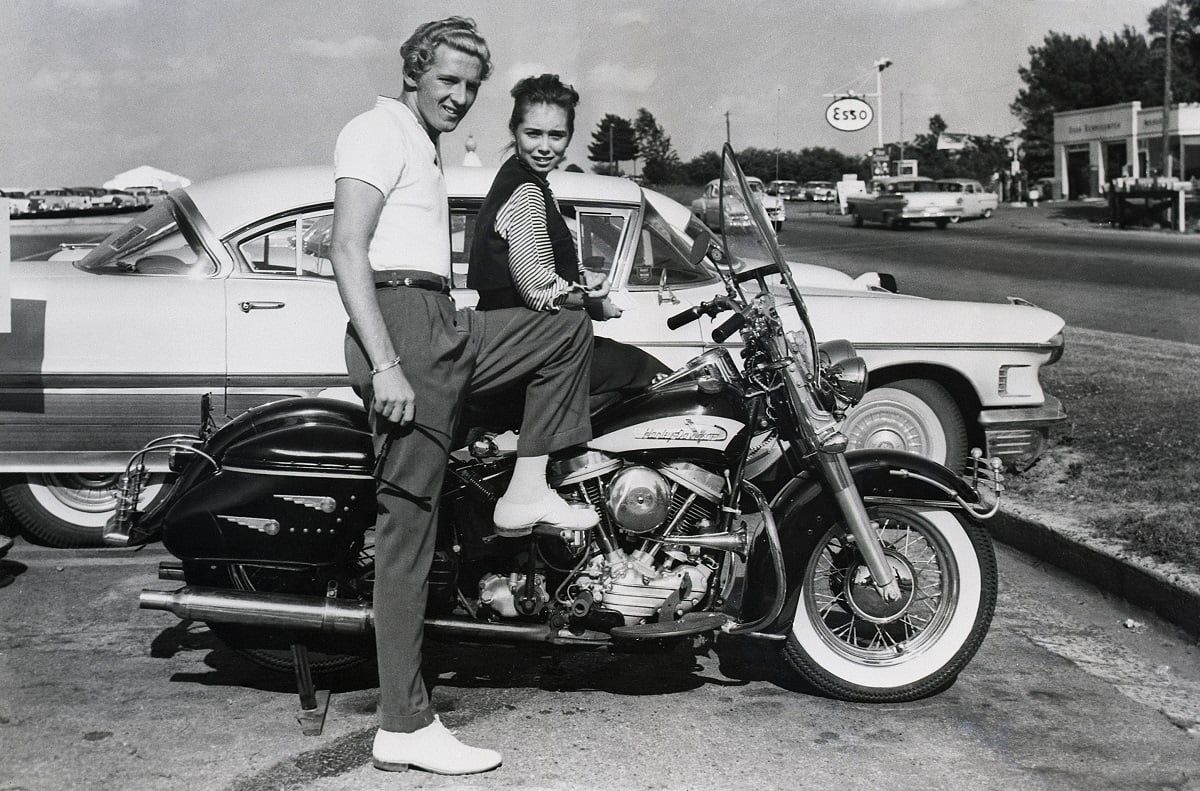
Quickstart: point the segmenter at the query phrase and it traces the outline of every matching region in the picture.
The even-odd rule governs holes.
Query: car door
[[[231,414],[270,400],[299,395],[324,395],[356,401],[347,381],[343,345],[347,318],[339,296],[328,256],[329,238],[332,226],[332,207],[267,221],[229,240],[226,245],[235,258],[238,270],[227,279],[225,298],[227,369],[227,397]]]
[[[980,200],[980,193],[982,188],[975,184],[968,183],[964,184],[960,195],[962,202],[963,215],[967,217],[977,217],[982,215],[982,206]]]
[[[715,293],[716,278],[710,269],[689,263],[690,239],[683,238],[647,203],[641,212],[628,215],[629,228],[625,238],[626,250],[619,255],[611,277],[613,285],[612,301],[624,310],[620,318],[594,323],[595,334],[640,347],[674,369],[699,354],[705,345],[702,322],[692,322],[676,330],[667,328],[667,319],[697,304]],[[585,242],[597,222],[584,213],[581,219],[582,236]]]

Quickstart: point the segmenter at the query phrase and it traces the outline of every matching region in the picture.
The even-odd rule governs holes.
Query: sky
[[[0,0],[0,188],[100,184],[122,171],[147,164],[198,180],[230,172],[285,165],[330,163],[336,134],[350,118],[372,106],[376,95],[398,95],[401,89],[399,47],[418,23],[454,14],[473,17],[490,44],[495,70],[457,131],[442,138],[444,160],[460,162],[469,135],[486,165],[503,160],[512,85],[523,76],[553,71],[578,89],[582,97],[568,160],[588,168],[587,145],[600,118],[610,112],[631,119],[642,106],[654,114],[684,160],[721,147],[728,131],[733,147],[796,150],[819,145],[858,155],[876,145],[879,129],[839,132],[824,121],[830,93],[876,91],[876,61],[887,57],[893,64],[880,73],[883,140],[909,139],[927,130],[930,117],[939,113],[953,132],[1003,136],[1019,126],[1008,107],[1021,86],[1018,71],[1050,30],[1097,40],[1129,26],[1145,33],[1147,16],[1160,0],[409,0]]]

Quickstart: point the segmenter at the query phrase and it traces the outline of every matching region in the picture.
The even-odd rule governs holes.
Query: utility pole
[[[876,112],[878,143],[879,148],[883,148],[883,131],[882,127],[883,119],[883,114],[882,110],[883,102],[881,83],[881,77],[882,71],[892,65],[893,62],[888,58],[884,57],[876,61],[874,65],[876,68],[876,94],[878,106]]]
[[[1167,0],[1166,5],[1165,52],[1164,81],[1164,92],[1162,114],[1162,176],[1166,178],[1171,176],[1170,132],[1169,128],[1170,110],[1172,99],[1171,81],[1172,59],[1172,27],[1173,5],[1172,0]]]
[[[780,143],[780,97],[781,89],[777,87],[777,107],[776,130],[775,163],[775,181],[779,180]]]
[[[614,124],[610,122],[609,127],[609,155],[610,171],[609,175],[617,176],[614,160]]]

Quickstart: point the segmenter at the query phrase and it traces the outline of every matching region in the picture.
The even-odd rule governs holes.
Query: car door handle
[[[263,301],[243,301],[239,303],[240,309],[245,313],[255,310],[271,310],[280,309],[285,306],[285,302]]]

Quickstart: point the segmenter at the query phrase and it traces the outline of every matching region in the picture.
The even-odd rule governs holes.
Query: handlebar
[[[745,317],[740,313],[736,313],[712,331],[712,338],[714,342],[720,344],[744,327],[746,323]]]
[[[719,313],[732,307],[725,297],[717,297],[711,300],[703,302],[668,318],[667,327],[673,330],[680,328],[704,315],[713,317]]]

